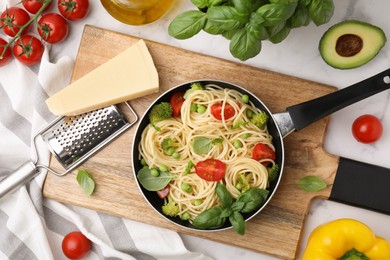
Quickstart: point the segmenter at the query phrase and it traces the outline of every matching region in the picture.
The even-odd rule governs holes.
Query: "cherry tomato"
[[[28,12],[32,14],[36,14],[40,9],[43,5],[43,1],[41,0],[22,0],[22,3],[24,7]],[[50,2],[47,7],[43,10],[46,11],[50,7],[52,2]]]
[[[371,143],[377,141],[381,136],[383,131],[383,127],[381,121],[376,117],[372,115],[367,114],[359,117],[355,119],[352,125],[352,132],[357,141],[364,143]]]
[[[18,7],[10,7],[5,10],[1,15],[0,24],[0,26],[7,35],[13,37],[19,32],[21,26],[25,25],[28,21],[29,23],[30,18],[29,14],[23,9]],[[28,28],[27,28],[23,31],[26,32]]]
[[[0,58],[0,66],[0,67],[5,65],[10,62],[10,61],[12,57],[12,53],[10,48],[8,48],[5,52],[2,58]],[[8,42],[1,38],[0,39],[0,57],[1,57],[2,54],[4,50],[4,47],[7,43]]]
[[[222,161],[215,159],[211,158],[203,161],[198,162],[195,166],[195,171],[198,176],[203,179],[207,181],[218,181],[222,179],[224,177],[226,169],[226,165]]]
[[[58,0],[58,9],[63,16],[67,19],[73,21],[78,20],[84,18],[87,14],[89,10],[89,0]]]
[[[268,145],[261,143],[259,143],[255,145],[252,155],[252,158],[257,161],[265,159],[268,159],[275,160],[276,158],[275,150],[274,152]],[[270,162],[264,162],[263,164],[267,165]]]
[[[13,47],[13,53],[17,60],[28,66],[30,66],[40,62],[41,59],[44,51],[44,46],[40,40],[33,36],[29,35],[24,35],[20,37],[22,38],[17,39]]]
[[[217,103],[216,103],[211,106],[211,112],[215,119],[216,118],[218,120],[222,120],[222,109],[223,103],[221,102]],[[231,118],[235,115],[235,110],[233,106],[227,103],[225,103],[224,110],[224,116],[225,120],[227,120]]]
[[[65,236],[62,242],[62,249],[65,256],[71,259],[79,259],[87,255],[89,252],[91,248],[91,243],[89,239],[84,235],[80,232],[76,231],[70,233]]]
[[[173,94],[170,100],[170,103],[172,107],[173,111],[172,113],[174,117],[175,117],[179,116],[181,109],[182,106],[184,102],[184,93],[180,92],[177,92]]]
[[[67,37],[69,30],[69,26],[67,22],[61,15],[54,13],[49,13],[44,15],[39,19],[38,24],[38,32],[39,34],[46,42],[54,44],[59,42],[63,40]]]
[[[169,193],[170,189],[170,185],[167,185],[166,187],[162,189],[157,191],[158,196],[162,199],[164,199]]]

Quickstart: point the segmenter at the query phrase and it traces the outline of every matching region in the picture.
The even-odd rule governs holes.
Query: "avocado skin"
[[[387,39],[382,29],[372,24],[356,20],[345,20],[345,21],[335,24],[326,31],[322,37],[319,44],[319,49],[322,59],[329,65],[338,69],[350,69],[362,66],[370,61],[376,56],[386,43]],[[351,57],[344,57],[340,55],[335,51],[337,39],[341,36],[346,34],[351,34],[358,35],[363,41],[363,47],[360,52]]]

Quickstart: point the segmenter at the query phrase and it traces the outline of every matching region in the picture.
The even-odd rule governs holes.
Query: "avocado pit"
[[[363,41],[359,36],[352,34],[346,34],[341,36],[337,39],[336,46],[336,51],[340,56],[347,57],[351,57],[359,53],[363,47]]]

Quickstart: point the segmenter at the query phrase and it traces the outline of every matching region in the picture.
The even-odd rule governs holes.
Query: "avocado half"
[[[381,28],[365,22],[354,20],[347,20],[332,26],[325,32],[320,41],[319,48],[320,53],[324,61],[332,67],[340,69],[349,69],[358,67],[368,62],[376,56],[387,41],[385,34]]]

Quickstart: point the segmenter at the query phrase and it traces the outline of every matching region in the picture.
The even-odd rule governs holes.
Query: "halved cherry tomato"
[[[0,67],[5,65],[10,61],[12,57],[12,53],[10,48],[7,49],[2,58],[1,56],[4,50],[4,47],[7,43],[8,42],[1,38],[0,39]]]
[[[44,51],[44,46],[40,40],[33,36],[29,35],[24,35],[16,41],[13,47],[13,53],[17,60],[28,66],[30,66],[40,62],[41,59]]]
[[[61,15],[54,13],[49,13],[44,15],[39,19],[38,24],[38,32],[42,39],[49,43],[55,44],[63,40],[67,37],[69,30],[69,26],[67,22]]]
[[[169,193],[170,189],[170,185],[169,184],[164,188],[162,189],[157,191],[158,196],[162,199],[164,199]]]
[[[202,161],[198,162],[195,166],[195,171],[198,176],[203,179],[207,181],[218,181],[222,179],[224,177],[226,169],[226,165],[222,161],[212,158]]]
[[[218,120],[222,120],[222,109],[223,103],[221,102],[220,102],[213,104],[211,107],[211,112],[215,119],[216,118]],[[224,119],[227,120],[231,118],[235,115],[235,110],[233,106],[227,103],[225,103],[223,114],[224,115]]]
[[[76,231],[70,233],[65,236],[62,242],[62,248],[64,255],[70,259],[80,259],[87,255],[89,252],[91,248],[91,243],[89,239],[83,234],[80,232]]]
[[[73,21],[78,20],[84,18],[87,14],[89,10],[89,0],[58,0],[58,9],[61,14],[62,15],[67,19]]]
[[[171,104],[173,110],[172,115],[175,117],[179,116],[181,109],[181,108],[183,104],[185,99],[184,98],[184,93],[180,92],[177,92],[173,94],[170,100],[170,104]]]
[[[0,22],[0,26],[7,35],[13,37],[17,34],[22,26],[29,22],[30,18],[30,16],[24,9],[17,7],[13,6],[4,10],[1,16]],[[25,32],[27,31],[27,27],[24,31]]]
[[[22,0],[22,3],[24,7],[28,12],[32,14],[36,14],[40,9],[43,5],[43,0]],[[50,7],[52,3],[51,1],[46,7],[44,11],[48,10],[49,6]]]
[[[381,136],[383,132],[383,127],[381,121],[376,117],[372,115],[367,114],[361,116],[356,119],[355,120],[352,125],[352,132],[357,141],[364,143],[371,143],[377,141]]]
[[[252,155],[252,158],[257,161],[264,159],[268,159],[275,160],[276,158],[275,150],[274,152],[268,145],[261,143],[259,143],[255,145]],[[264,162],[263,164],[268,164],[268,162]]]

